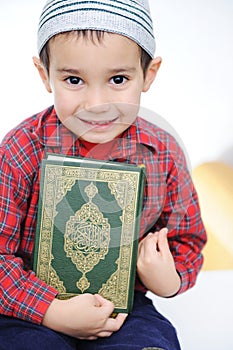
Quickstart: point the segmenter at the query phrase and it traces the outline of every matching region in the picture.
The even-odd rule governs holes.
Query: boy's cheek
[[[76,102],[74,105],[74,103],[75,99],[68,96],[66,96],[63,94],[54,94],[54,105],[57,113],[59,117],[63,119],[73,115],[75,112],[77,108]]]
[[[139,109],[139,104],[133,102],[131,103],[124,103],[119,105],[119,109],[120,109],[122,113],[121,114],[130,120],[128,121],[131,122],[132,122],[134,118],[138,115]]]

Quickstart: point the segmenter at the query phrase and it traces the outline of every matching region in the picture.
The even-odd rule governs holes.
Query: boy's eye
[[[69,84],[74,85],[80,85],[82,83],[82,79],[78,77],[73,76],[66,79],[66,80]]]
[[[110,81],[114,84],[119,85],[124,83],[128,80],[125,76],[119,75],[118,76],[114,76],[113,79],[112,77]]]

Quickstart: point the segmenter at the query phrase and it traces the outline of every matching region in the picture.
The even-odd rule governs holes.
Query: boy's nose
[[[110,104],[108,103],[102,103],[100,104],[90,104],[86,105],[85,110],[90,113],[99,114],[104,112],[108,112],[110,109]]]
[[[109,111],[110,105],[105,92],[98,88],[94,88],[96,89],[91,89],[86,93],[85,102],[85,110],[89,112],[96,113],[101,113]]]

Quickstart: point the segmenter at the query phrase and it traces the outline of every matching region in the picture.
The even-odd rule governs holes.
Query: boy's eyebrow
[[[127,73],[125,72],[129,73],[132,73],[136,71],[136,68],[135,67],[125,66],[126,67],[122,67],[110,69],[107,71],[111,74]]]
[[[76,69],[70,68],[58,68],[57,71],[59,73],[66,73],[75,75],[79,75],[80,73],[80,71]]]
[[[107,70],[108,73],[111,74],[116,74],[123,73],[133,73],[137,70],[136,69],[135,67],[125,66],[126,67],[112,68]],[[66,73],[75,75],[79,75],[81,72],[80,70],[72,68],[67,68],[63,67],[65,68],[58,68],[57,71],[59,73]]]

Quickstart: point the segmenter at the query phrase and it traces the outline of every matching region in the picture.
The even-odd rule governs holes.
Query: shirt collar
[[[44,147],[66,148],[70,146],[75,143],[76,137],[62,124],[58,118],[55,110],[53,105],[43,112],[39,114],[39,120],[37,128],[35,132],[38,136],[39,134],[40,142]]]
[[[39,136],[41,144],[45,147],[53,147],[62,149],[64,151],[69,150],[70,148],[75,146],[76,150],[80,154],[80,143],[76,136],[72,133],[61,123],[56,114],[56,112],[53,106],[51,106],[45,111],[39,114],[39,119],[38,126],[35,132]],[[111,156],[112,159],[121,158],[128,158],[132,154],[137,153],[137,144],[142,144],[146,146],[155,150],[156,146],[155,136],[149,132],[147,122],[143,119],[138,116],[134,123],[123,133],[122,137],[117,139],[117,146],[115,147]]]

